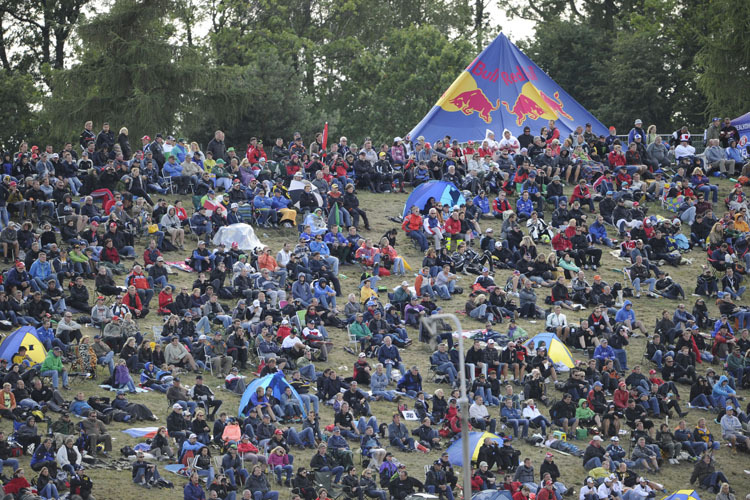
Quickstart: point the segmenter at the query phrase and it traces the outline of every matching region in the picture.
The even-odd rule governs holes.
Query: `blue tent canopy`
[[[501,32],[459,75],[422,120],[410,133],[410,138],[414,140],[423,135],[428,143],[448,135],[460,142],[484,139],[488,130],[494,132],[496,141],[501,140],[504,128],[508,130],[515,136],[521,135],[525,126],[529,126],[533,135],[537,135],[541,128],[548,125],[548,120],[554,120],[562,141],[579,126],[590,123],[594,134],[608,134],[607,128],[560,87]]]
[[[273,390],[273,396],[280,400],[282,395],[287,387],[291,388],[292,394],[300,403],[300,407],[304,418],[306,414],[304,407],[301,403],[301,398],[295,389],[286,380],[282,372],[277,373],[258,378],[249,383],[244,392],[239,405],[238,414],[240,418],[244,418],[248,415],[242,412],[250,401],[252,394],[254,394],[258,387],[262,387],[264,390],[270,386]]]
[[[36,335],[36,329],[29,326],[24,326],[19,328],[6,337],[0,344],[0,359],[5,359],[10,363],[13,357],[18,351],[19,347],[23,346],[27,348],[27,355],[36,363],[43,363],[47,353],[42,343]]]
[[[433,198],[442,204],[447,204],[451,206],[460,205],[465,203],[465,199],[460,191],[454,184],[448,182],[435,180],[423,183],[418,186],[412,191],[405,204],[402,216],[406,217],[409,213],[412,206],[417,206],[420,211],[424,209],[429,199]]]

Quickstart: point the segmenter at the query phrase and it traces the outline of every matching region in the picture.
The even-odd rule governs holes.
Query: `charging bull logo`
[[[499,109],[500,102],[498,98],[494,107],[481,89],[476,89],[471,91],[463,92],[450,101],[461,110],[464,114],[468,116],[475,112],[477,112],[481,119],[489,124],[492,119],[490,113],[495,110]]]
[[[478,88],[475,80],[468,72],[464,71],[438,101],[436,104],[446,111],[453,112],[460,111],[467,116],[469,116],[476,112],[481,119],[487,124],[491,123],[492,119],[491,113],[499,109],[500,105],[500,100],[498,99],[494,106],[484,93],[482,89]]]
[[[527,118],[534,120],[542,118],[555,120],[562,117],[572,120],[571,116],[563,110],[564,104],[559,98],[559,92],[554,92],[553,97],[549,97],[542,91],[538,90],[534,84],[528,82],[523,85],[521,92],[512,107],[506,101],[502,101],[502,104],[510,114],[515,115],[516,119],[516,125],[521,126]]]

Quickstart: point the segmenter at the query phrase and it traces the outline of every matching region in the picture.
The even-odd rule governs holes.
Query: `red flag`
[[[324,153],[327,149],[328,133],[328,123],[326,122],[324,127],[322,144]]]

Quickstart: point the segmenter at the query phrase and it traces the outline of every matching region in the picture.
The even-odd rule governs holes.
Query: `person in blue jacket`
[[[164,165],[162,170],[164,177],[168,177],[172,179],[172,182],[177,184],[177,194],[187,194],[187,187],[190,181],[190,177],[182,175],[183,171],[183,168],[181,164],[177,162],[177,158],[175,155],[171,155]]]
[[[610,238],[607,235],[607,230],[605,224],[604,218],[600,215],[598,215],[595,222],[590,226],[588,234],[589,238],[594,244],[601,243],[611,248],[615,246],[614,245]]]
[[[486,195],[485,191],[481,190],[480,189],[479,193],[473,200],[474,205],[479,208],[482,216],[490,216],[490,203]]]
[[[743,167],[747,160],[743,157],[743,148],[739,147],[736,140],[733,139],[729,141],[729,147],[725,148],[726,155],[726,159],[735,161],[736,170],[741,171]]]
[[[525,190],[522,194],[521,198],[518,199],[516,209],[519,220],[524,220],[530,218],[531,214],[534,210],[533,203],[530,198],[529,192]]]
[[[211,230],[211,223],[209,219],[206,215],[206,208],[202,205],[192,216],[190,220],[190,225],[194,233],[198,236],[205,234],[210,234]]]
[[[293,299],[299,300],[304,307],[308,307],[313,298],[313,294],[309,283],[307,282],[307,278],[305,273],[300,272],[298,275],[298,279],[292,284],[292,295]]]
[[[201,486],[200,482],[200,478],[197,472],[194,472],[191,476],[189,482],[185,486],[183,492],[183,500],[206,500],[205,492]]]
[[[712,391],[712,395],[719,409],[725,408],[727,402],[731,402],[734,407],[738,409],[739,405],[736,395],[736,391],[729,385],[729,380],[726,375],[722,375],[714,385]]]
[[[269,222],[273,227],[277,227],[278,217],[278,213],[273,207],[273,201],[267,194],[265,190],[261,190],[254,198],[253,203],[254,208],[259,211],[258,223],[265,227],[269,227]]]
[[[605,365],[608,360],[613,360],[618,371],[620,371],[619,365],[613,348],[609,346],[608,340],[605,338],[601,340],[600,345],[596,347],[594,353],[594,357],[597,361],[597,369],[601,369],[602,366]]]
[[[42,292],[46,290],[48,280],[54,279],[57,287],[60,288],[57,278],[53,272],[50,262],[48,261],[46,252],[40,251],[37,259],[30,267],[29,273],[32,278],[31,285],[34,290]]]
[[[632,309],[632,302],[629,300],[625,300],[623,304],[622,308],[618,310],[615,316],[615,321],[623,324],[633,331],[637,328],[641,330],[645,334],[646,332],[642,323],[636,319],[635,313]]]
[[[499,414],[506,419],[505,424],[512,427],[514,432],[514,437],[518,439],[519,426],[523,427],[521,435],[521,438],[526,438],[528,434],[529,424],[529,420],[523,417],[520,410],[513,407],[513,402],[511,398],[506,398]]]
[[[314,294],[324,308],[330,310],[335,311],[337,307],[336,302],[336,292],[328,284],[327,280],[325,278],[321,278],[315,282],[313,289]]]
[[[430,180],[430,172],[427,166],[427,163],[423,161],[420,161],[417,168],[414,173],[413,186],[417,186],[417,185]]]
[[[65,353],[67,353],[67,346],[55,336],[55,331],[50,326],[50,319],[45,319],[42,325],[36,329],[36,335],[47,351],[52,350],[54,346],[58,347]]]
[[[31,288],[31,277],[25,268],[25,264],[21,261],[17,261],[14,267],[9,270],[4,284],[7,292],[11,294],[17,289],[22,290],[24,296],[28,295]]]
[[[397,385],[397,390],[404,392],[408,396],[412,398],[416,398],[417,393],[422,391],[422,378],[416,365],[411,367],[411,369],[402,376]]]

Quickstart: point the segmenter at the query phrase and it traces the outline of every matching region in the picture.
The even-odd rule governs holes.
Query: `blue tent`
[[[22,346],[27,348],[27,354],[34,363],[39,364],[43,362],[46,357],[47,351],[42,343],[36,335],[36,329],[29,326],[24,326],[19,328],[7,336],[0,344],[0,359],[5,359],[10,363],[13,356],[18,352],[18,348]]]
[[[460,205],[465,203],[464,197],[454,184],[448,182],[435,180],[423,183],[418,186],[412,192],[406,201],[402,216],[408,215],[412,206],[416,206],[422,211],[431,197],[442,204],[447,204],[451,206]]]
[[[488,490],[481,491],[472,495],[472,500],[512,500],[512,495],[510,491],[506,490],[502,490],[486,489]]]
[[[258,387],[266,388],[271,387],[273,390],[273,396],[280,400],[287,386],[291,388],[293,396],[299,401],[303,416],[306,417],[306,413],[304,407],[301,403],[301,398],[297,392],[286,380],[282,372],[280,371],[274,374],[270,374],[256,379],[249,383],[244,392],[239,405],[238,413],[240,418],[245,418],[247,415],[242,412],[250,401],[251,395],[254,394]]]
[[[731,123],[738,130],[740,137],[738,145],[742,147],[746,146],[750,140],[750,112],[732,120]]]
[[[546,126],[551,118],[560,132],[561,141],[579,126],[591,123],[593,133],[608,135],[608,129],[560,87],[501,32],[496,39],[480,53],[458,77],[410,134],[412,141],[422,135],[429,143],[448,135],[460,142],[483,139],[489,129],[495,132],[495,140],[500,141],[504,129],[508,129],[516,137],[522,134],[524,126],[529,126],[533,135],[538,135],[542,126]]]
[[[549,332],[542,332],[525,342],[525,346],[529,347],[532,342],[534,343],[534,349],[538,348],[541,343],[544,342],[547,350],[548,356],[553,363],[561,363],[565,365],[569,368],[573,368],[575,365],[575,361],[568,347],[559,339],[555,333]]]
[[[469,452],[472,461],[476,461],[478,459],[479,449],[486,440],[497,441],[502,447],[502,438],[489,432],[468,432],[469,446]],[[445,452],[448,453],[451,464],[455,466],[463,466],[462,445],[462,438],[458,438]]]

